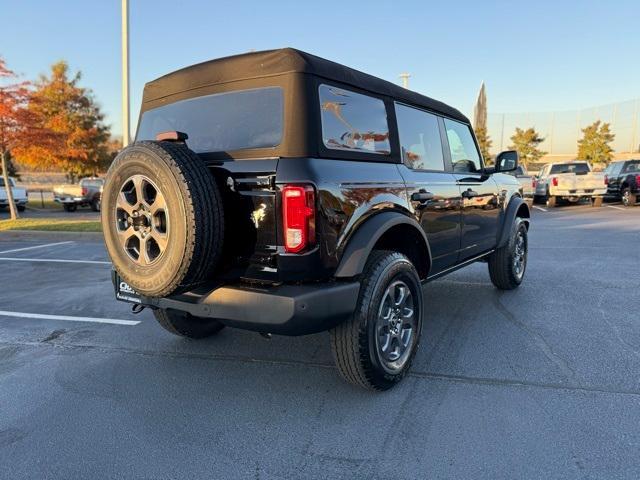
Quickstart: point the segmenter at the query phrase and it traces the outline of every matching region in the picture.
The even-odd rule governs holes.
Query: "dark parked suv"
[[[496,158],[496,166],[485,166],[468,119],[454,108],[383,80],[297,50],[285,49],[228,57],[185,68],[146,84],[135,143],[121,151],[111,167],[104,187],[102,221],[106,244],[115,269],[113,276],[117,299],[151,307],[158,322],[171,333],[194,338],[212,336],[226,326],[282,335],[300,335],[329,330],[334,358],[343,378],[370,389],[389,389],[406,374],[418,346],[424,311],[422,284],[476,261],[487,262],[492,282],[500,289],[514,289],[522,282],[527,262],[527,234],[530,214],[516,178],[502,173],[517,168],[517,153],[505,151]]]
[[[605,170],[605,182],[607,185],[607,196],[611,198],[621,200],[625,206],[631,206],[635,205],[640,195],[640,159],[611,162]]]

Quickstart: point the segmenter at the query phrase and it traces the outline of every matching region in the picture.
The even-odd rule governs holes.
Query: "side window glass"
[[[444,161],[437,117],[433,114],[400,104],[396,104],[396,112],[401,150],[403,161],[408,168],[423,170],[433,170],[444,171]]]
[[[479,172],[482,168],[479,154],[474,141],[469,126],[456,121],[445,119],[445,125],[454,172]]]
[[[389,131],[385,106],[382,100],[343,89],[326,85],[320,85],[319,90],[323,142],[326,147],[332,149],[388,155],[390,151]]]

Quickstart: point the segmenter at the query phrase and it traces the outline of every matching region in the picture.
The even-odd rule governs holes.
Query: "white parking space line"
[[[534,205],[532,208],[545,212],[549,211],[548,210],[544,208]]]
[[[619,207],[611,205],[607,205],[608,208],[611,208],[619,210],[625,211],[628,210],[623,207]]]
[[[0,316],[31,319],[60,320],[64,321],[85,322],[133,326],[138,325],[140,321],[90,317],[56,315],[30,313],[6,311],[0,311]]]
[[[66,244],[71,244],[76,242],[73,241],[66,241],[62,242],[59,242],[34,246],[0,251],[0,254],[4,254],[24,251],[41,248],[51,247],[54,246]]]
[[[4,257],[0,257],[0,261],[6,261],[29,262],[40,262],[61,263],[84,264],[111,265],[111,262],[105,261],[83,260],[59,259],[32,258],[20,258]]]

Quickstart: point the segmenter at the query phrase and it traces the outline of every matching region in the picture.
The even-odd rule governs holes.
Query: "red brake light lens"
[[[285,251],[289,253],[299,253],[309,246],[315,244],[315,192],[312,186],[288,185],[282,189],[282,202]]]
[[[640,187],[640,174],[637,174],[636,177],[636,186]]]
[[[553,177],[552,180],[552,185],[556,187],[558,186],[558,179],[557,177]]]
[[[88,188],[86,187],[82,187],[81,190],[81,194],[82,196],[86,196],[88,192]]]
[[[607,185],[608,185],[609,180],[607,175],[605,175],[604,178],[604,184]]]

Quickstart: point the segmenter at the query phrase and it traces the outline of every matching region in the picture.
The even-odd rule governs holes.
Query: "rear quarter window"
[[[330,149],[386,155],[390,154],[389,130],[385,105],[383,100],[340,88],[322,84],[319,88],[319,98],[321,110],[322,138],[325,147]]]
[[[169,131],[179,131],[188,134],[187,146],[197,153],[212,153],[261,148],[274,148],[282,142],[284,109],[283,94],[281,87],[268,87],[255,89],[235,91],[198,97],[180,101],[146,111],[142,114],[136,140],[154,140],[157,134]]]

